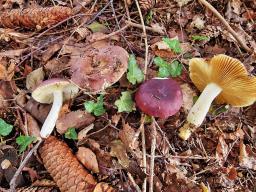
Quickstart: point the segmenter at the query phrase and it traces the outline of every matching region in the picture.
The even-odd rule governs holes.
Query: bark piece
[[[71,16],[72,12],[70,8],[66,7],[58,6],[53,6],[55,7],[38,8],[16,9],[14,9],[10,11],[4,11],[0,16],[0,25],[9,28],[23,27],[26,28],[42,28],[49,27]]]
[[[89,192],[94,190],[96,184],[97,184],[93,177],[87,172],[79,162],[65,142],[59,141],[56,137],[50,136],[45,141],[40,151],[41,157],[43,161],[44,165],[47,170],[51,175],[59,188],[61,192],[85,192],[83,191]]]

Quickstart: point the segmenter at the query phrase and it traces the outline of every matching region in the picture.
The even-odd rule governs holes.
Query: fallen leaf
[[[13,58],[17,57],[20,57],[24,52],[28,50],[28,48],[24,48],[26,49],[18,49],[14,50],[16,49],[6,51],[0,52],[0,57],[6,57],[15,59]]]
[[[26,80],[26,88],[31,91],[33,90],[43,81],[45,74],[42,67],[41,67],[37,69],[28,74]]]
[[[228,179],[232,180],[236,180],[237,178],[238,177],[236,168],[231,166],[232,167],[228,167],[227,172],[228,172],[227,175]]]
[[[78,150],[77,154],[76,155],[79,161],[89,170],[93,171],[95,173],[99,173],[99,169],[97,159],[95,154],[88,148],[83,147],[79,147]]]
[[[108,30],[106,26],[100,23],[95,21],[96,22],[94,22],[87,26],[91,31],[95,33],[95,32],[99,32],[106,33],[108,32]]]
[[[188,85],[190,84],[185,83],[181,85],[180,84],[183,95],[183,102],[182,106],[186,112],[190,111],[190,110],[192,107],[194,103],[193,102],[193,98],[197,95],[195,91]]]
[[[61,43],[55,43],[57,44],[50,45],[47,49],[42,55],[42,58],[43,62],[47,62],[55,53],[61,49],[62,45]]]
[[[242,3],[240,0],[231,0],[231,4],[230,2],[232,9],[233,7],[233,12],[237,14],[238,15],[240,15],[241,11]]]
[[[5,66],[0,63],[0,80],[8,81],[12,81],[11,80],[14,75],[15,69],[15,65],[16,64],[12,63],[8,66]]]
[[[70,66],[69,59],[70,58],[62,56],[64,57],[58,58],[59,59],[54,58],[48,61],[44,66],[46,71],[49,71],[49,73],[54,74],[60,73],[62,71],[70,68]]]
[[[133,128],[127,123],[123,125],[123,129],[119,132],[119,136],[120,138],[127,150],[133,150],[138,148],[139,143],[136,139],[133,143],[133,141],[135,137],[135,132]]]
[[[256,170],[256,155],[254,154],[253,154],[252,150],[251,150],[249,145],[247,145],[243,144],[243,142],[241,139],[240,144],[240,148],[239,161],[239,165],[243,167],[251,169]]]
[[[87,137],[87,133],[94,128],[94,124],[93,123],[84,128],[80,131],[79,130],[78,137],[78,141],[80,141],[86,138]]]
[[[24,109],[31,114],[34,118],[38,120],[39,122],[44,123],[45,120],[51,108],[51,105],[46,104],[42,104],[38,102],[31,98],[31,100],[30,98],[26,104],[25,103]]]
[[[110,154],[112,154],[110,155],[117,158],[119,163],[125,168],[128,168],[129,166],[130,161],[126,152],[126,148],[124,144],[121,140],[115,140],[110,143],[111,150]]]
[[[225,163],[229,149],[228,146],[225,141],[223,136],[221,136],[223,135],[219,136],[219,140],[216,148],[216,157],[218,160],[220,165],[223,165]]]
[[[40,137],[40,129],[38,124],[36,120],[28,113],[26,113],[27,125],[28,134],[35,137]]]
[[[57,131],[61,134],[64,134],[68,129],[69,128],[74,128],[78,129],[82,127],[87,126],[93,122],[94,122],[95,118],[90,114],[85,111],[79,110],[77,111],[72,111],[68,113],[64,114],[63,115],[59,117],[56,123],[56,127]]]

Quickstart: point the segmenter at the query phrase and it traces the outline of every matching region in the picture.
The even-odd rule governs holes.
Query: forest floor
[[[200,93],[189,77],[189,60],[194,57],[209,59],[218,54],[223,54],[239,59],[244,65],[251,76],[256,75],[256,55],[251,52],[256,46],[256,0],[212,0],[208,1],[235,31],[235,37],[225,25],[223,21],[200,1],[182,0],[122,0],[114,1],[98,0],[5,0],[0,2],[0,134],[1,141],[0,148],[0,191],[7,191],[10,186],[20,188],[20,191],[59,191],[58,187],[44,166],[39,150],[34,147],[34,153],[22,169],[18,170],[24,159],[36,144],[40,129],[50,109],[50,105],[40,104],[32,99],[32,91],[44,80],[55,78],[70,79],[82,88],[75,98],[64,103],[60,113],[56,128],[52,134],[67,144],[73,152],[97,181],[107,183],[118,191],[145,191],[143,183],[147,183],[147,191],[150,184],[150,165],[152,138],[152,127],[157,126],[153,187],[155,192],[190,192],[194,191],[213,192],[256,191],[256,104],[243,108],[233,107],[229,105],[213,103],[202,125],[194,131],[189,139],[185,141],[179,138],[179,130],[186,121],[187,115]],[[144,115],[135,103],[134,95],[142,82],[155,77],[168,77],[174,79],[181,87],[183,95],[183,104],[178,113],[166,119],[154,119]],[[113,64],[116,71],[122,71],[122,58],[126,58],[126,68],[121,78],[106,72],[113,85],[97,91],[103,77],[98,74]],[[115,45],[123,48],[116,56],[114,51],[96,63],[98,51]],[[46,13],[41,8],[59,6],[59,10]],[[82,157],[93,156],[89,161],[83,163]],[[24,10],[24,12],[14,13],[13,9]],[[19,177],[12,178],[16,171]],[[144,142],[146,151],[142,151]],[[94,85],[88,87],[88,82]],[[56,20],[51,22],[54,15]],[[172,66],[170,72],[168,66]],[[145,131],[143,138],[143,127]]]

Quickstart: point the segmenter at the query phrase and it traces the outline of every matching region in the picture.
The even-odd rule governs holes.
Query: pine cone
[[[139,0],[139,5],[140,3],[141,9],[142,9],[146,11],[151,9],[156,5],[157,1],[158,0]]]
[[[18,189],[17,188],[17,192],[53,192],[54,190],[54,188],[52,187],[23,187]]]
[[[20,9],[16,9],[9,11],[7,11],[3,12],[0,16],[0,25],[10,28],[14,28],[18,26],[20,27],[31,28],[40,28],[49,27],[71,16],[72,12],[70,8],[66,7],[58,6],[53,6],[55,7],[41,8],[36,8]]]
[[[97,183],[93,178],[83,167],[78,161],[66,143],[63,142],[52,136],[46,139],[43,145],[40,150],[41,157],[43,161],[44,165],[47,170],[51,175],[59,188],[63,192],[88,192],[93,191]]]

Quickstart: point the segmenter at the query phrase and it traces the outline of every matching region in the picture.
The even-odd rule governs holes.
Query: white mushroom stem
[[[55,126],[60,111],[63,103],[63,94],[62,90],[57,90],[53,92],[53,102],[52,107],[43,125],[41,130],[40,135],[43,138],[47,138],[52,132]]]
[[[201,125],[204,120],[214,99],[219,95],[222,90],[222,88],[216,84],[214,83],[209,83],[205,88],[196,102],[191,109],[189,113],[187,118],[187,122],[192,124],[198,127]]]

